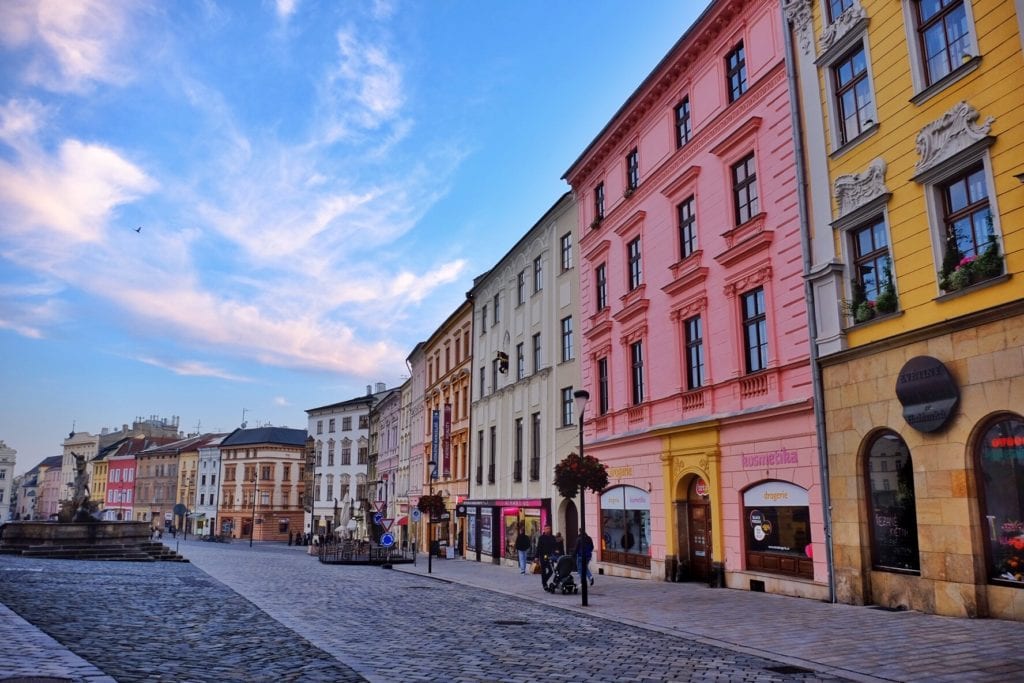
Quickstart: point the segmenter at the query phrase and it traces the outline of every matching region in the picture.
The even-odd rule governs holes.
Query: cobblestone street
[[[12,635],[15,617],[0,612],[0,658],[7,676],[58,675],[74,680],[161,681],[536,681],[540,680],[637,681],[765,681],[840,680],[836,675],[790,667],[779,661],[579,613],[509,595],[401,571],[321,565],[297,548],[270,545],[250,549],[246,543],[223,545],[188,542],[179,548],[194,564],[141,564],[34,560],[0,556],[0,601],[72,652],[63,653]],[[67,664],[62,672],[43,666],[49,651]]]

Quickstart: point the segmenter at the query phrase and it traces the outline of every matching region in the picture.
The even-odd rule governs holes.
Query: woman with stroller
[[[591,537],[582,529],[580,529],[576,545],[575,551],[577,571],[580,577],[580,581],[589,580],[591,587],[594,583],[594,579],[589,567],[594,547]]]

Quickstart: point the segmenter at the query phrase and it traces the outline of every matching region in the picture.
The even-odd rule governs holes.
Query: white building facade
[[[578,447],[577,429],[573,406],[573,391],[579,387],[579,339],[578,220],[575,200],[566,192],[490,271],[476,279],[470,294],[474,307],[472,434],[475,457],[469,498],[464,505],[468,521],[467,558],[482,561],[515,561],[514,539],[520,523],[535,540],[545,524],[563,532],[569,548],[574,541],[579,520],[575,503],[561,499],[553,485],[554,465]]]

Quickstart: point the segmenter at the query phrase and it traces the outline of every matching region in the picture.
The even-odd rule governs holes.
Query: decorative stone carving
[[[786,18],[797,30],[798,44],[804,55],[812,55],[813,43],[811,0],[783,0],[783,7]]]
[[[825,27],[819,40],[820,49],[824,52],[828,50],[839,41],[862,20],[868,16],[858,0],[853,0],[853,4],[840,14],[832,23]]]
[[[993,117],[988,117],[981,126],[973,125],[980,117],[980,113],[963,100],[937,120],[925,126],[919,133],[916,139],[916,148],[920,158],[916,165],[915,169],[919,174],[933,167],[987,137],[995,120]]]
[[[834,184],[834,194],[837,200],[839,216],[843,216],[864,205],[873,199],[889,192],[884,182],[884,178],[887,166],[883,158],[876,158],[863,173],[838,176]]]

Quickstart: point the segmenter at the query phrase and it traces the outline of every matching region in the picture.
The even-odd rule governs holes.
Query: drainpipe
[[[836,603],[831,508],[827,443],[824,415],[822,380],[816,341],[817,331],[813,288],[810,283],[809,276],[813,265],[809,240],[809,229],[806,170],[804,160],[803,133],[800,114],[800,104],[797,92],[797,79],[794,63],[797,59],[792,40],[791,28],[782,3],[780,3],[784,32],[786,69],[790,102],[798,192],[797,197],[800,216],[800,229],[803,258],[804,285],[807,308],[809,339],[809,350],[813,383],[813,403],[817,443],[819,451],[819,465],[822,493],[829,602]]]

